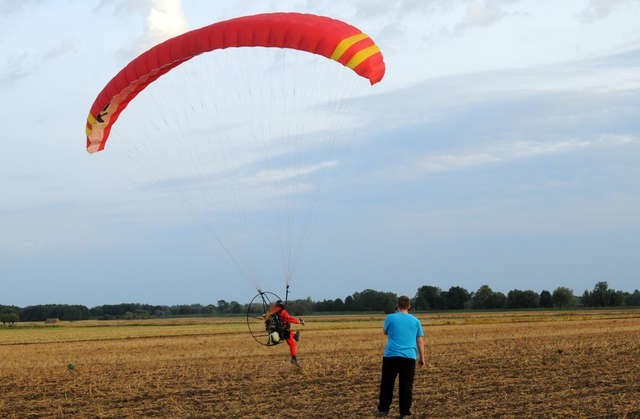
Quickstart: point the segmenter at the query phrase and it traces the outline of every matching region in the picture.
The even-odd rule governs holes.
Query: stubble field
[[[290,364],[286,345],[266,348],[259,345],[247,334],[244,319],[185,319],[130,322],[64,322],[56,326],[26,325],[0,329],[0,417],[198,417],[367,418],[376,405],[381,358],[386,339],[380,330],[384,315],[306,316],[299,347],[300,370]],[[420,314],[426,336],[428,365],[416,372],[413,417],[640,417],[640,310],[605,310],[595,311],[429,314]],[[397,416],[397,398],[390,413]]]

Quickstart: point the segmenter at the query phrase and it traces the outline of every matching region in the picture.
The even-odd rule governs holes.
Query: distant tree
[[[367,289],[361,292],[357,292],[353,294],[353,309],[360,311],[383,311],[386,313],[390,313],[394,311],[397,298],[397,294],[390,292],[382,292],[369,289]]]
[[[520,298],[521,291],[517,289],[513,289],[515,290],[510,290],[507,295],[507,299],[505,305],[506,308],[519,308]]]
[[[89,318],[89,310],[87,307],[80,305],[68,305],[48,304],[46,305],[41,305],[29,306],[22,309],[21,308],[20,317],[23,321],[43,321],[48,318],[56,318],[69,321],[80,320],[85,320]]]
[[[418,310],[435,309],[441,309],[445,308],[445,301],[442,295],[441,289],[434,286],[427,285],[419,288],[415,296],[413,303],[414,308]]]
[[[626,296],[625,299],[625,304],[628,306],[640,306],[640,290],[636,289],[633,293]]]
[[[530,290],[522,291],[517,289],[509,291],[505,305],[506,307],[511,308],[534,308],[538,307],[539,303],[539,295],[534,291]]]
[[[484,309],[501,308],[505,306],[506,298],[503,293],[498,292],[494,292],[488,285],[483,285],[473,294],[472,301],[472,308],[480,309]]]
[[[501,292],[494,292],[492,303],[493,303],[493,307],[491,308],[504,308],[506,303],[506,296]]]
[[[199,315],[204,314],[205,308],[200,304],[184,304],[182,305],[175,305],[170,307],[170,311],[172,315],[181,316],[188,316]]]
[[[522,305],[526,308],[535,308],[539,307],[539,301],[540,297],[538,293],[532,290],[526,290],[523,292],[522,299]]]
[[[287,302],[287,309],[291,314],[302,315],[308,314],[312,312],[314,308],[314,304],[310,297],[305,298],[307,299],[300,299]]]
[[[553,306],[552,297],[550,292],[546,290],[542,290],[540,294],[539,301],[539,305],[540,307],[549,308]]]
[[[598,307],[602,307],[609,306],[611,302],[611,298],[612,290],[610,290],[606,281],[600,281],[602,282],[597,282],[590,296],[590,301],[592,306]]]
[[[4,327],[7,323],[11,326],[20,320],[20,308],[16,306],[6,305],[0,305],[0,323],[1,321]]]
[[[20,314],[20,318],[24,321],[44,321],[48,317],[44,307],[40,305],[33,306],[29,306],[22,308]]]
[[[228,308],[228,312],[232,314],[239,314],[244,312],[244,308],[241,304],[236,301],[231,301]]]
[[[15,323],[19,321],[19,315],[17,312],[13,311],[5,311],[1,313],[0,314],[0,321],[1,321],[3,326],[5,326],[8,322],[9,326],[13,326]]]
[[[156,306],[147,304],[133,303],[120,303],[122,304],[109,305],[105,305],[93,307],[88,311],[91,318],[102,319],[144,319],[156,316],[170,315],[170,308],[166,306]]]
[[[219,300],[218,299],[216,309],[219,314],[221,314],[228,313],[229,309],[229,303],[223,299]]]
[[[625,304],[628,293],[623,291],[619,291],[609,288],[607,281],[596,282],[596,284],[591,292],[585,291],[582,298],[584,306],[600,307],[613,306],[620,306]]]
[[[352,296],[347,296],[344,301],[345,310],[348,311],[354,310],[354,300]]]
[[[470,301],[471,295],[465,288],[457,286],[453,286],[446,292],[442,294],[443,296],[444,302],[443,304],[445,308],[450,309],[464,309],[468,301]]]
[[[626,296],[629,294],[624,292],[624,291],[619,290],[617,291],[613,291],[611,295],[610,304],[610,305],[615,306],[621,306],[625,305]]]
[[[20,307],[15,306],[11,305],[0,305],[0,313],[9,312],[21,313],[19,312],[21,311]]]
[[[334,305],[333,300],[328,300],[324,299],[326,300],[319,301],[314,304],[314,311],[319,312],[328,312],[337,311],[335,310],[334,309]]]
[[[334,300],[325,300],[315,303],[314,306],[313,311],[322,312],[334,312],[343,311],[345,306],[343,302],[339,297]]]
[[[487,285],[483,285],[473,294],[472,301],[472,308],[477,309],[484,309],[491,308],[491,301],[493,297],[493,290]]]
[[[553,306],[561,308],[569,307],[574,305],[574,301],[573,290],[565,287],[559,287],[554,290],[552,297]]]

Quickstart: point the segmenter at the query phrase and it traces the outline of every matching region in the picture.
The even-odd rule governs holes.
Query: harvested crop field
[[[286,344],[270,348],[259,346],[246,331],[243,318],[221,319],[217,318],[108,322],[63,322],[55,326],[27,325],[0,329],[0,417],[221,417],[346,418],[367,417],[376,404],[381,358],[386,339],[380,330],[384,315],[306,316],[299,348],[300,370],[289,364]],[[426,334],[428,366],[417,371],[414,392],[414,417],[485,417],[489,416],[526,417],[640,417],[640,309],[592,311],[542,311],[499,313],[420,314]],[[397,399],[390,412],[397,415]]]

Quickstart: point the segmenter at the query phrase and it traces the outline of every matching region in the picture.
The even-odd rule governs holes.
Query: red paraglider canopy
[[[374,84],[383,78],[385,70],[382,54],[371,38],[356,28],[344,22],[327,17],[297,13],[270,13],[236,18],[220,22],[182,34],[153,47],[136,58],[120,71],[101,91],[92,106],[86,123],[87,151],[91,153],[103,150],[112,127],[120,114],[137,94],[159,77],[184,62],[204,52],[231,47],[273,47],[297,49],[327,57],[343,64]]]

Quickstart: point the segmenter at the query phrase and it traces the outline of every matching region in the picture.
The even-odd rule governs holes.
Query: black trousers
[[[412,395],[416,361],[415,359],[400,357],[383,357],[378,410],[382,412],[388,412],[392,401],[394,387],[396,376],[399,376],[399,403],[401,415],[409,415],[412,403]]]

